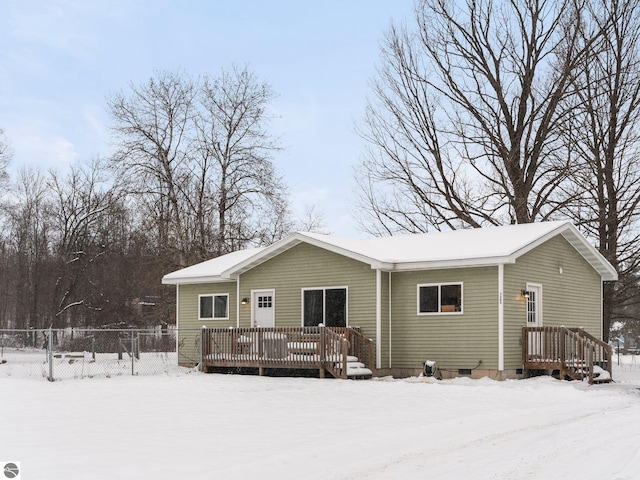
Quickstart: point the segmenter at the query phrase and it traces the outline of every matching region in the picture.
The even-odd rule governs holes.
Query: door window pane
[[[316,326],[323,322],[324,313],[323,310],[323,290],[304,290],[304,326]]]
[[[272,308],[272,296],[258,296],[258,308]]]
[[[304,290],[304,308],[303,306],[304,317],[303,321],[305,326],[316,326],[321,323],[326,326],[335,327],[345,327],[347,322],[347,293],[346,288],[331,288],[329,289]]]
[[[529,296],[527,300],[527,317],[528,323],[536,324],[537,320],[536,309],[536,291],[528,291]]]
[[[346,289],[341,288],[339,289],[329,289],[325,290],[325,307],[326,305],[325,325],[332,327],[346,327]]]

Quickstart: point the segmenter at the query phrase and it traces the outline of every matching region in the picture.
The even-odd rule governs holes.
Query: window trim
[[[198,294],[198,321],[228,320],[230,312],[230,305],[229,301],[231,296],[227,293],[214,293],[209,294]],[[222,317],[215,317],[215,297],[226,297],[226,316]],[[202,317],[202,313],[201,308],[202,307],[201,300],[204,297],[212,297],[212,317]]]
[[[304,295],[306,291],[323,290],[323,325],[326,321],[326,290],[344,289],[346,297],[345,300],[345,326],[348,327],[349,325],[349,291],[348,286],[328,286],[324,287],[301,287],[301,326],[305,327],[304,326]]]
[[[464,312],[464,289],[463,282],[459,281],[455,282],[445,282],[431,283],[417,284],[416,293],[416,310],[418,316],[450,315],[462,315]],[[460,285],[460,290],[461,300],[460,311],[446,312],[441,311],[442,306],[441,301],[441,286],[451,286],[453,285]],[[438,312],[420,312],[420,287],[433,287],[438,287]]]

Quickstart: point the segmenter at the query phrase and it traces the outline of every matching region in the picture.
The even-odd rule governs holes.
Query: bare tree
[[[571,92],[571,81],[589,53],[589,47],[601,36],[601,27],[586,35],[581,27],[585,0],[536,0],[514,1],[468,0],[464,3],[441,0],[421,0],[416,5],[415,28],[391,26],[382,49],[382,66],[373,87],[375,101],[369,102],[361,134],[371,144],[357,175],[361,196],[361,225],[373,234],[390,234],[397,231],[422,232],[432,228],[478,227],[486,224],[523,223],[554,217],[567,200],[561,188],[572,172],[559,129],[570,120],[571,111],[561,108],[562,100]]]
[[[149,197],[157,209],[158,249],[184,251],[188,242],[181,213],[181,190],[188,179],[189,170],[190,128],[193,120],[195,91],[192,81],[180,73],[159,72],[142,86],[130,85],[130,94],[118,93],[111,97],[109,106],[114,122],[113,128],[117,148],[113,158],[113,164],[122,180],[132,194]]]
[[[297,230],[307,232],[329,234],[326,228],[324,216],[321,212],[318,211],[315,205],[307,205],[304,210],[303,215],[298,221]]]
[[[200,156],[199,171],[203,173],[202,179],[206,178],[205,171],[209,169],[211,182],[207,191],[212,197],[212,206],[217,214],[215,253],[219,255],[242,247],[248,243],[262,243],[276,237],[281,238],[284,229],[279,229],[288,213],[284,186],[274,167],[272,160],[273,153],[280,149],[276,139],[266,129],[268,119],[267,109],[274,96],[271,87],[245,68],[234,67],[230,72],[223,71],[217,79],[205,78],[200,89],[202,109],[197,119],[198,144]]]
[[[7,170],[10,163],[11,157],[11,151],[3,129],[0,128],[0,185],[6,187],[9,177]]]
[[[51,322],[49,307],[51,300],[50,291],[46,286],[46,280],[50,275],[51,231],[51,210],[45,178],[35,170],[23,168],[19,172],[18,177],[8,209],[8,222],[10,245],[15,257],[14,280],[13,284],[15,291],[15,325],[19,328],[37,328],[48,327]]]
[[[618,271],[620,280],[617,284],[607,283],[604,289],[604,333],[607,340],[612,319],[628,320],[625,314],[638,299],[637,277],[640,266],[640,233],[638,229],[640,198],[640,70],[640,5],[637,1],[599,0],[591,3],[593,21],[604,19],[613,19],[608,33],[601,41],[590,46],[590,54],[576,73],[574,95],[568,98],[565,107],[572,110],[575,118],[565,131],[566,141],[571,147],[571,158],[578,167],[572,187],[575,199],[564,211],[589,237],[596,240],[599,250]]]
[[[107,184],[106,169],[101,160],[95,160],[85,165],[72,167],[66,176],[62,177],[52,170],[48,183],[52,196],[52,224],[57,237],[54,246],[58,269],[55,285],[53,312],[55,318],[60,318],[71,309],[78,308],[93,310],[100,310],[101,304],[95,299],[101,297],[96,290],[98,286],[92,275],[102,265],[97,265],[106,252],[107,245],[104,241],[102,227],[108,223],[106,218],[113,214],[112,210],[117,198],[113,187]]]
[[[259,81],[248,69],[235,68],[215,78],[206,76],[195,82],[180,74],[160,73],[143,86],[131,86],[131,94],[118,93],[109,101],[118,148],[113,163],[130,192],[135,194],[138,204],[148,216],[144,223],[154,226],[160,254],[165,246],[175,253],[177,264],[182,265],[241,248],[249,244],[260,244],[288,233],[289,213],[285,187],[273,164],[273,154],[280,149],[276,140],[267,128],[269,119],[268,108],[274,96],[269,84]]]

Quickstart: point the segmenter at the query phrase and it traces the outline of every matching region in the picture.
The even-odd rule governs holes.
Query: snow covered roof
[[[162,283],[195,283],[191,281],[170,282],[166,280],[184,279],[175,275],[190,269],[195,269],[188,275],[192,281],[194,271],[209,278],[216,275],[221,276],[217,281],[232,279],[258,265],[303,242],[367,263],[373,268],[388,271],[401,271],[495,265],[515,262],[517,258],[560,233],[606,281],[618,279],[615,270],[609,263],[580,233],[570,222],[557,221],[430,233],[363,239],[349,239],[315,233],[297,232],[263,249],[253,249],[230,259],[228,255],[165,276]]]
[[[162,284],[182,284],[211,283],[232,280],[229,278],[224,278],[222,275],[224,271],[238,264],[248,258],[265,249],[264,247],[241,250],[217,257],[213,259],[199,263],[165,275],[162,280]]]

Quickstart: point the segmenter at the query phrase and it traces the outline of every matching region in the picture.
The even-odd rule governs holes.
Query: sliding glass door
[[[347,323],[347,289],[343,287],[339,288],[329,288],[307,289],[303,289],[303,322],[304,326],[316,326],[321,323],[326,326],[335,327],[346,327]]]

